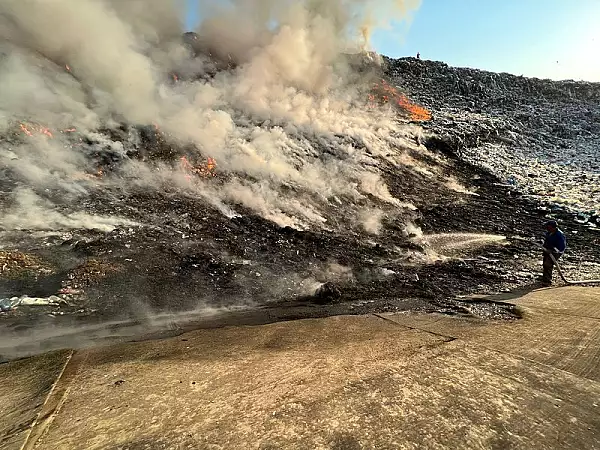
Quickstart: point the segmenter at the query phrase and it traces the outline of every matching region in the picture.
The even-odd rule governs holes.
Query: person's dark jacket
[[[566,240],[565,236],[561,230],[557,229],[554,233],[547,232],[545,235],[545,239],[543,247],[552,251],[558,250],[558,253],[562,254],[566,248]]]

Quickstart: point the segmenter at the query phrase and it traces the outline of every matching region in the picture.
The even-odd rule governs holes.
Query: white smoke
[[[168,184],[201,195],[226,214],[234,216],[236,205],[248,208],[280,225],[300,228],[327,227],[329,210],[347,202],[369,205],[355,223],[373,233],[379,232],[382,209],[415,208],[391,195],[377,167],[378,158],[397,153],[410,144],[410,132],[400,132],[397,117],[381,108],[366,112],[357,88],[348,82],[350,70],[341,53],[362,49],[370,30],[391,17],[389,11],[405,14],[419,5],[415,1],[372,2],[365,0],[312,1],[236,0],[225,6],[219,1],[200,1],[204,20],[198,30],[199,43],[207,53],[238,65],[234,69],[169,85],[170,73],[206,75],[212,72],[216,63],[202,56],[194,58],[180,42],[182,2],[177,0],[76,0],[8,0],[0,5],[0,129],[7,136],[24,124],[33,136],[0,142],[0,166],[10,171],[25,186],[58,189],[75,198],[103,186],[162,188]],[[97,172],[93,156],[101,149],[126,160],[126,149],[96,130],[117,130],[121,123],[157,126],[173,146],[187,146],[198,162],[209,156],[216,159],[219,171],[230,175],[219,182],[219,187],[211,186],[211,180],[190,179],[179,164],[133,161],[122,163],[120,177],[87,179],[80,174]],[[2,220],[5,228],[37,227],[34,212],[47,211],[43,227],[114,226],[95,217],[47,213],[53,206],[33,197],[29,190],[17,191],[16,209]],[[45,133],[41,129],[52,130],[52,138]],[[65,132],[76,128],[77,136]]]
[[[20,189],[15,192],[13,206],[4,211],[0,219],[0,229],[11,231],[16,230],[57,230],[80,229],[92,229],[107,232],[114,230],[118,226],[131,226],[137,224],[126,219],[113,216],[109,217],[87,214],[83,212],[65,213],[58,212],[50,202],[40,197],[28,189]]]
[[[359,219],[365,231],[369,232],[368,233],[376,235],[380,233],[382,226],[382,221],[384,217],[384,213],[380,210],[376,209],[365,209],[361,211],[360,210]]]

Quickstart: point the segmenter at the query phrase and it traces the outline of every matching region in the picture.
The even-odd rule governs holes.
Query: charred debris
[[[81,207],[91,214],[125,217],[128,222],[106,230],[72,228],[61,232],[22,229],[4,230],[0,250],[0,321],[15,332],[48,323],[87,323],[123,319],[142,320],[148,314],[209,309],[229,311],[248,309],[261,321],[339,314],[412,310],[472,316],[488,319],[512,319],[519,316],[510,304],[468,300],[470,294],[492,294],[534,285],[539,256],[535,246],[526,242],[541,233],[541,225],[548,216],[559,219],[571,238],[565,262],[574,270],[595,270],[599,262],[597,230],[591,225],[598,217],[585,210],[587,221],[578,220],[582,212],[531,195],[530,188],[503,179],[506,173],[480,164],[473,155],[488,143],[541,148],[565,148],[588,135],[598,136],[593,109],[582,106],[597,100],[600,90],[594,85],[571,82],[561,83],[451,68],[439,63],[411,59],[385,60],[381,68],[353,61],[355,68],[369,75],[365,84],[365,114],[371,105],[390,104],[404,120],[422,126],[426,132],[417,140],[441,161],[444,174],[466,188],[463,193],[446,186],[428,182],[427,176],[381,159],[379,163],[390,193],[415,206],[415,210],[382,222],[378,233],[363,232],[345,223],[351,205],[339,204],[329,210],[331,226],[320,229],[300,229],[276,224],[239,205],[229,216],[205,199],[175,189],[111,188],[111,183],[87,196]],[[16,123],[13,132],[0,138],[5,142],[60,132],[95,162],[81,176],[91,181],[104,177],[126,177],[121,165],[132,160],[179,166],[186,176],[212,184],[215,191],[229,176],[209,154],[200,156],[153,125],[126,125],[97,130],[96,136],[80,135],[76,129],[50,130],[40,124]],[[490,242],[452,255],[431,248],[425,236],[454,233],[505,236],[503,243]],[[235,70],[238,62],[203,45],[197,35],[188,33],[183,38],[194,56],[213,60],[212,69],[200,75],[211,78],[222,71]],[[572,127],[547,111],[564,107],[580,111]],[[9,193],[18,185],[10,167],[2,167],[2,192]],[[336,157],[334,150],[314,140],[310,143],[322,153],[316,157]],[[423,152],[410,155],[425,165],[434,163]],[[187,74],[168,73],[172,83],[185,82]],[[531,112],[541,104],[550,105],[540,114]],[[11,201],[4,195],[3,207]],[[271,125],[257,121],[256,127]]]

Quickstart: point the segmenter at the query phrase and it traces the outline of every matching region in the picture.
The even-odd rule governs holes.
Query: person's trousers
[[[548,253],[544,253],[543,262],[543,276],[542,278],[543,282],[550,283],[552,282],[552,277],[553,273],[554,263],[552,259]],[[561,254],[557,253],[552,253],[556,261],[560,258]]]

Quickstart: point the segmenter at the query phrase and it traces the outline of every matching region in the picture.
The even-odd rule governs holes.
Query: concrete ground
[[[165,340],[123,344],[79,351],[62,351],[0,365],[0,447],[6,449],[244,449],[313,448],[336,449],[519,448],[600,449],[600,288],[567,287],[533,292],[516,301],[523,311],[523,320],[491,323],[439,315],[390,314],[293,321],[260,326],[200,330]]]

